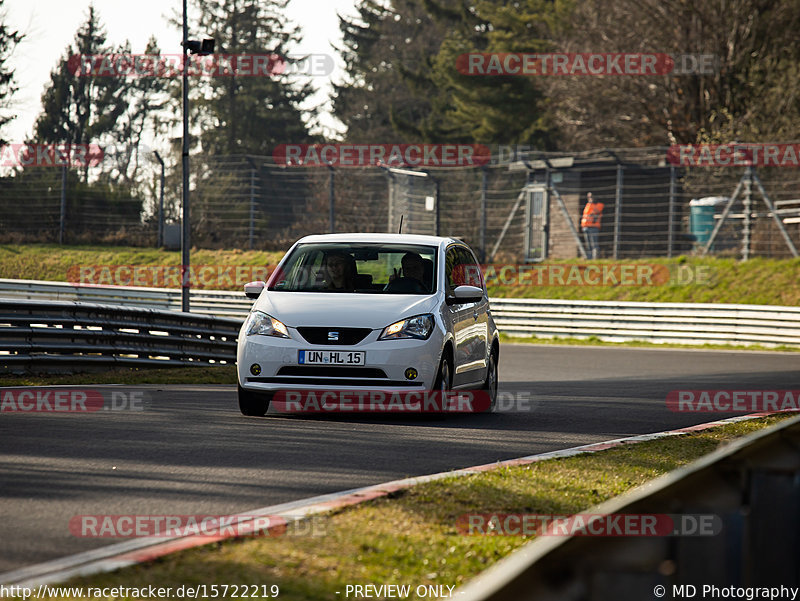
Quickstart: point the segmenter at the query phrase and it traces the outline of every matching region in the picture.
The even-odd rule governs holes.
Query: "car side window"
[[[455,287],[463,285],[471,285],[483,288],[483,280],[479,265],[472,254],[467,248],[455,245],[449,248],[446,255],[447,292],[452,293]]]
[[[479,265],[471,251],[461,246],[459,249],[463,256],[462,261],[464,268],[464,284],[475,286],[485,290],[484,283],[481,270]]]
[[[463,270],[459,270],[460,261],[459,263],[458,247],[452,246],[446,250],[445,267],[447,288],[446,293],[451,295],[455,287],[461,285]]]

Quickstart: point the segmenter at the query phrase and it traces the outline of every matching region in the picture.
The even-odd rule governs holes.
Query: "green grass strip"
[[[710,453],[726,443],[791,416],[784,414],[729,424],[699,432],[639,443],[579,456],[543,461],[524,466],[499,468],[484,473],[421,484],[390,496],[340,510],[323,519],[324,536],[292,535],[270,538],[247,539],[204,546],[108,574],[73,579],[66,585],[102,587],[155,585],[177,587],[183,585],[240,584],[279,585],[281,600],[301,601],[344,598],[345,585],[366,584],[434,585],[459,586],[526,543],[533,537],[465,536],[458,532],[455,521],[465,513],[503,512],[508,513],[567,514],[585,510]]]

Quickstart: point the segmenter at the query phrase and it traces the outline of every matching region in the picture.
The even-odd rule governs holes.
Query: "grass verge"
[[[177,266],[181,264],[181,252],[150,248],[106,246],[62,246],[50,244],[21,245],[7,244],[0,246],[0,278],[41,280],[65,282],[78,277],[82,266]],[[191,262],[193,266],[259,266],[276,265],[285,253],[272,251],[212,250],[191,249]],[[221,285],[208,287],[225,288]],[[125,282],[107,282],[121,284]]]
[[[796,305],[800,304],[800,259],[769,259],[757,258],[744,262],[731,258],[709,258],[681,256],[669,259],[661,258],[615,261],[606,259],[591,261],[581,259],[552,260],[526,267],[543,270],[548,276],[522,278],[519,270],[487,272],[487,283],[490,297],[659,302],[679,302]],[[0,278],[67,281],[70,274],[75,275],[77,266],[120,265],[180,265],[180,252],[148,248],[107,246],[62,246],[51,244],[0,244]],[[270,251],[214,250],[191,249],[191,265],[239,266],[275,266],[285,253]],[[652,278],[652,284],[632,285],[617,284],[591,285],[599,276],[599,283],[614,282],[596,274],[620,265],[653,267],[659,276]],[[587,266],[599,267],[591,277],[570,278],[571,268]],[[560,281],[554,268],[563,268]],[[503,285],[512,281],[522,285]]]
[[[582,511],[686,464],[735,439],[791,416],[783,414],[721,426],[700,432],[615,448],[588,455],[544,461],[524,466],[495,469],[485,473],[419,485],[394,495],[340,510],[324,520],[324,536],[291,536],[251,539],[204,546],[108,574],[72,579],[66,586],[99,587],[155,585],[177,587],[184,585],[239,584],[278,585],[281,599],[295,601],[342,598],[347,584],[390,584],[458,586],[529,541],[531,537],[463,536],[456,528],[458,517],[470,512],[565,514]]]

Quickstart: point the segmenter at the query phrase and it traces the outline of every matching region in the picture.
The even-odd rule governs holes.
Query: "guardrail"
[[[493,314],[500,330],[512,336],[596,338],[605,341],[643,340],[657,343],[761,345],[768,346],[800,346],[800,307],[757,305],[629,302],[490,298]],[[181,291],[177,289],[82,285],[57,282],[0,279],[0,297],[23,299],[46,299],[97,302],[171,310],[181,310]],[[244,318],[253,302],[238,291],[193,290],[190,295],[192,314],[200,314]]]
[[[695,344],[728,344],[741,345],[758,344],[766,346],[800,346],[800,307],[757,305],[629,302],[534,299],[508,299],[492,298],[490,304],[499,329],[506,334],[518,336],[589,338],[593,336],[605,341],[620,341],[641,340],[659,343]]]
[[[0,299],[0,373],[71,372],[77,369],[102,369],[115,366],[171,366],[233,364],[236,358],[236,345],[241,319],[208,316],[137,307],[127,307],[70,301]]]
[[[20,299],[46,299],[101,303],[175,311],[182,311],[181,289],[145,287],[76,285],[65,282],[57,282],[33,280],[0,279],[0,297]],[[245,317],[249,311],[253,301],[249,299],[240,291],[192,290],[190,294],[190,304],[192,313],[225,317]]]
[[[452,596],[463,601],[501,601],[602,599],[753,598],[730,590],[746,591],[766,587],[800,587],[800,513],[800,416],[754,434],[628,494],[588,510],[588,514],[606,515],[617,514],[712,514],[719,518],[721,530],[713,536],[599,537],[539,537],[483,573]],[[717,586],[717,595],[702,586]],[[791,594],[773,598],[793,598]]]

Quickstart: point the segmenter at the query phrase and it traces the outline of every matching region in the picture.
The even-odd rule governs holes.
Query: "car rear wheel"
[[[266,415],[272,398],[272,393],[256,393],[243,389],[239,384],[238,389],[238,395],[239,407],[242,414],[248,416],[255,416],[262,417]]]

